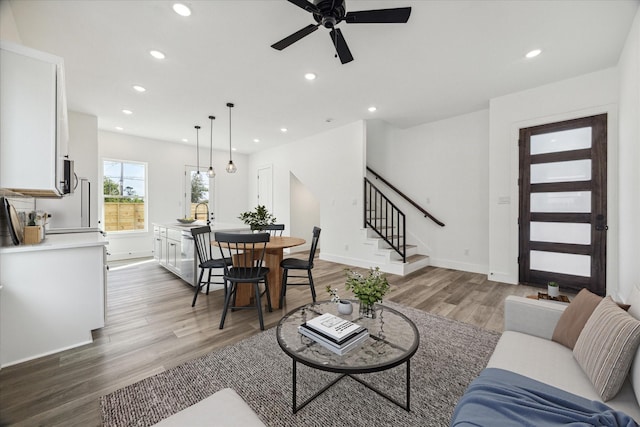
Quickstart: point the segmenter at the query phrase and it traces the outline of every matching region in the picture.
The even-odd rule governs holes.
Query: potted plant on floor
[[[558,283],[554,281],[550,281],[549,283],[548,281],[548,296],[551,298],[555,298],[559,297],[559,285]]]
[[[365,317],[376,318],[375,303],[381,302],[384,295],[390,290],[390,286],[385,275],[380,271],[379,267],[371,267],[366,276],[349,268],[345,269],[346,275],[346,289],[352,291],[360,303],[359,314]]]
[[[276,219],[266,208],[264,205],[259,205],[252,211],[248,211],[240,214],[238,218],[251,227],[251,230],[263,231],[265,228],[267,226],[275,223]]]

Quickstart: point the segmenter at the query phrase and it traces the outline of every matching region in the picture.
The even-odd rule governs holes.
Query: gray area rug
[[[343,379],[296,414],[291,414],[292,383],[292,361],[280,348],[276,340],[274,328],[116,391],[100,398],[104,426],[149,426],[205,398],[223,388],[232,387],[251,407],[267,426],[386,426],[390,425],[413,426],[447,426],[456,403],[468,385],[486,365],[499,337],[497,333],[390,302],[384,302],[414,320],[420,334],[420,347],[411,360],[411,413],[403,410],[352,379]],[[384,372],[362,375],[363,379],[395,397],[401,402],[405,402],[405,365]],[[298,402],[302,402],[338,374],[320,372],[298,363]]]

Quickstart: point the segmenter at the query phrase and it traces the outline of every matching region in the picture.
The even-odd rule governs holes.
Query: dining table
[[[272,308],[276,309],[280,309],[280,294],[282,286],[282,271],[280,264],[284,257],[284,249],[302,245],[306,243],[305,239],[297,237],[285,236],[270,236],[270,240],[266,243],[266,250],[264,260],[264,264],[269,270],[267,277]],[[250,284],[239,284],[236,294],[236,306],[247,306],[253,304],[254,292],[254,287]],[[217,242],[215,240],[211,243],[217,246]]]

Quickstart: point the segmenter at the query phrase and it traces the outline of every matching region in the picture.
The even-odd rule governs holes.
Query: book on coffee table
[[[307,321],[302,326],[324,337],[328,340],[338,345],[354,337],[361,332],[367,329],[348,320],[343,319],[330,313],[326,313]]]
[[[368,331],[365,329],[353,335],[348,339],[339,344],[337,344],[331,340],[328,339],[324,336],[307,327],[303,324],[298,327],[299,332],[303,335],[311,339],[331,351],[339,355],[342,355],[363,343],[369,335]]]

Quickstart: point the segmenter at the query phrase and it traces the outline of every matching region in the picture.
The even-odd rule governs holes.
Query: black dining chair
[[[234,233],[216,232],[215,237],[222,257],[231,259],[232,263],[225,267],[224,279],[230,284],[225,300],[224,306],[219,328],[223,329],[228,310],[249,309],[257,309],[261,331],[264,330],[261,296],[266,294],[268,312],[272,311],[268,280],[269,268],[263,266],[266,250],[266,246],[270,239],[270,233]],[[236,306],[236,296],[239,283],[254,283],[255,306]],[[260,282],[264,282],[264,291],[260,291]]]
[[[272,236],[282,236],[282,234],[285,228],[285,224],[270,224],[266,226],[260,231],[267,232]],[[252,231],[254,231],[258,229],[252,227]]]
[[[200,272],[198,280],[195,288],[195,292],[192,303],[192,307],[194,307],[200,290],[206,285],[207,286],[206,293],[208,296],[211,283],[224,285],[225,297],[227,292],[227,284],[224,278],[224,274],[218,274],[213,274],[212,270],[217,269],[221,269],[223,273],[226,266],[231,263],[231,258],[222,258],[216,259],[212,253],[211,236],[211,231],[210,226],[195,227],[190,230],[193,237],[199,263]],[[206,282],[203,282],[203,276],[206,269],[208,269],[208,278]],[[212,277],[221,277],[221,281],[212,281]]]
[[[309,257],[308,259],[287,258],[281,261],[280,266],[283,270],[282,279],[282,284],[280,298],[280,306],[282,307],[286,293],[286,286],[305,285],[309,285],[311,290],[312,299],[315,304],[316,300],[316,294],[311,270],[313,269],[315,263],[313,263],[318,243],[321,230],[319,227],[313,227],[313,235]],[[309,282],[295,283],[288,283],[288,278],[307,278]],[[288,270],[306,270],[306,275],[290,275]]]

